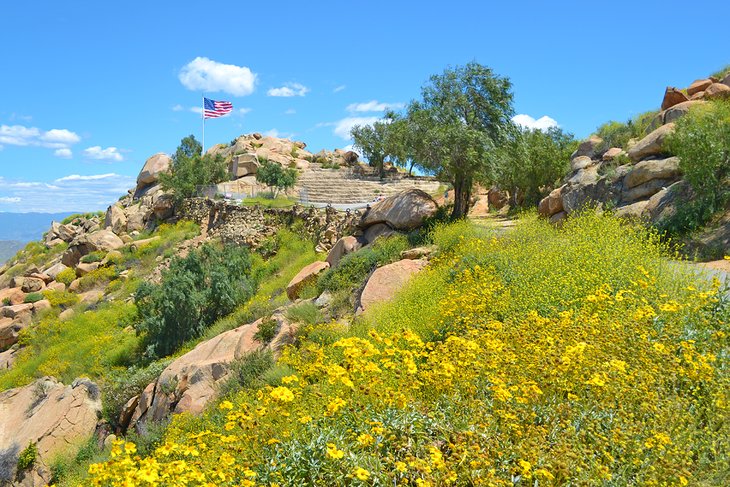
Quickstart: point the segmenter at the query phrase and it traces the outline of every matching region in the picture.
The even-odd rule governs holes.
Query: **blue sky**
[[[423,82],[446,67],[475,60],[512,79],[516,113],[539,119],[546,116],[581,138],[607,119],[623,120],[659,105],[666,85],[684,86],[730,63],[727,36],[730,1],[709,1],[694,5],[683,2],[559,2],[401,1],[225,2],[145,1],[110,2],[88,1],[60,2],[26,0],[2,4],[0,37],[0,211],[85,211],[103,209],[132,186],[142,164],[153,152],[173,152],[182,136],[192,133],[200,138],[201,120],[192,109],[200,106],[203,87],[210,98],[233,101],[235,115],[207,122],[206,143],[228,142],[241,133],[260,132],[303,140],[313,150],[346,146],[348,126],[377,118],[387,106],[399,106],[418,96]]]

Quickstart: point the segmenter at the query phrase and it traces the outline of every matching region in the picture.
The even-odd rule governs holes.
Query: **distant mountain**
[[[0,241],[10,241],[27,242],[40,239],[43,233],[48,230],[52,221],[60,221],[73,213],[14,213],[0,212]]]
[[[23,242],[10,240],[0,240],[0,265],[1,265],[14,255],[18,250],[22,249],[25,245]]]

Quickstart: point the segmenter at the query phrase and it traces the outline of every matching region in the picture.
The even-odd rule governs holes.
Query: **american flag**
[[[203,113],[204,119],[221,117],[231,112],[233,107],[232,103],[228,101],[218,101],[204,98],[204,102]]]

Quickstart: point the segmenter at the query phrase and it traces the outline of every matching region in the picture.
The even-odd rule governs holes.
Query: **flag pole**
[[[202,124],[202,152],[201,156],[205,154],[205,98],[203,93],[202,98],[202,103],[203,101],[201,114]]]

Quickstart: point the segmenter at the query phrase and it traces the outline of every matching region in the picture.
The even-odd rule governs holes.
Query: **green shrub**
[[[530,206],[537,203],[543,195],[551,190],[569,169],[569,158],[577,144],[572,134],[563,132],[560,128],[554,127],[546,131],[536,130],[520,130],[515,132],[511,141],[500,150],[495,151],[493,175],[494,181],[497,185],[510,191],[513,205],[522,204]]]
[[[361,286],[365,278],[377,267],[385,265],[399,259],[401,252],[409,247],[407,236],[399,235],[390,235],[392,236],[378,238],[374,243],[344,257],[335,268],[326,270],[317,281],[317,289],[320,294],[325,291],[353,290]]]
[[[171,171],[160,175],[160,181],[164,189],[172,191],[176,202],[180,202],[184,199],[195,196],[200,187],[215,184],[225,180],[227,173],[225,161],[219,153],[214,156],[208,154],[202,155],[202,147],[192,134],[182,139],[180,145],[173,156]]]
[[[288,320],[295,323],[299,323],[307,325],[313,325],[322,321],[322,316],[319,309],[315,303],[311,302],[305,302],[295,305],[287,309],[286,314]]]
[[[30,293],[25,296],[24,303],[35,303],[44,299],[44,295],[42,293],[38,292],[33,292],[31,293]]]
[[[19,454],[17,466],[18,471],[24,471],[29,469],[35,464],[38,454],[37,446],[36,443],[31,441],[25,449]]]
[[[81,257],[80,262],[83,263],[91,263],[100,262],[104,257],[105,253],[101,251],[96,251],[85,255]]]
[[[2,304],[4,306],[9,306],[13,303],[12,302],[10,297],[5,297],[4,299],[3,297]]]
[[[274,361],[272,353],[267,350],[257,350],[245,355],[240,359],[233,362],[230,366],[229,376],[222,385],[219,392],[221,397],[227,397],[238,391],[252,388],[261,382],[262,378],[266,372],[274,366]]]
[[[272,318],[264,320],[259,324],[256,332],[253,337],[260,342],[264,344],[267,344],[272,341],[276,334],[278,327],[278,321]]]
[[[680,157],[680,167],[686,180],[694,191],[695,196],[690,201],[685,201],[672,218],[663,224],[666,229],[674,233],[685,233],[706,224],[716,212],[723,210],[730,198],[730,101],[715,101],[699,107],[693,107],[687,115],[677,120],[675,130],[668,139],[667,145],[672,154]]]
[[[67,268],[60,272],[56,277],[56,281],[64,284],[67,286],[76,279],[76,274],[73,268]]]
[[[109,267],[100,267],[88,273],[79,279],[79,289],[81,292],[90,290],[105,284],[110,281],[115,279],[119,276],[115,266]]]
[[[43,291],[43,295],[50,303],[52,307],[59,307],[63,309],[71,307],[78,303],[80,299],[78,295],[67,291],[51,290],[47,290]]]
[[[138,325],[138,330],[145,334],[148,355],[159,357],[172,353],[188,340],[198,337],[216,320],[230,313],[250,298],[254,291],[255,283],[249,277],[251,269],[251,257],[246,248],[229,246],[222,247],[212,244],[207,244],[191,252],[186,258],[172,258],[169,269],[163,272],[161,284],[157,285],[146,282],[141,284],[135,295],[141,321]]]

